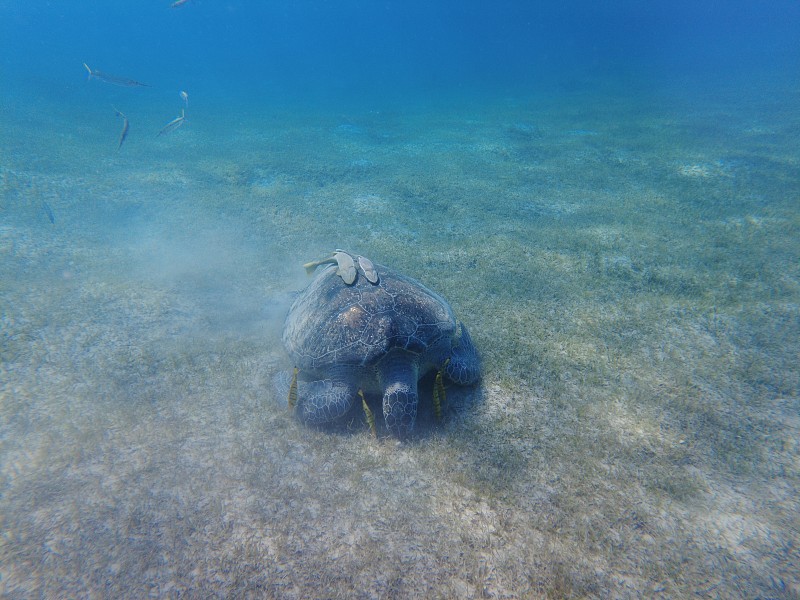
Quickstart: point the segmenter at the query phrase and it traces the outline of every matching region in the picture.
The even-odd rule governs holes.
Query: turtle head
[[[480,379],[481,371],[481,360],[465,325],[459,321],[457,334],[454,338],[450,356],[443,368],[449,379],[460,385],[470,385],[475,383]]]

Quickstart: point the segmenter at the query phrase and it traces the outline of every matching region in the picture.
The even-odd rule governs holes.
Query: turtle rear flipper
[[[298,414],[303,421],[312,424],[321,424],[331,422],[346,414],[352,407],[355,400],[357,391],[354,385],[339,380],[326,379],[302,383],[302,390],[298,402]]]
[[[480,377],[480,359],[466,327],[463,323],[459,323],[460,334],[452,350],[451,358],[444,367],[444,371],[448,378],[458,385],[470,385],[476,383]]]
[[[414,429],[417,414],[418,396],[416,382],[405,381],[392,384],[385,389],[383,397],[383,410],[385,423],[388,430],[399,439],[406,439]]]
[[[406,438],[413,431],[417,414],[418,398],[417,383],[419,376],[418,367],[413,359],[402,352],[390,353],[379,367],[379,380],[384,391],[382,404],[386,428],[399,439]]]

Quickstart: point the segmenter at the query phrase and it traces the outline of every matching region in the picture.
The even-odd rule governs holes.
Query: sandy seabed
[[[123,108],[131,120],[131,134],[117,152],[118,121],[102,98],[75,111],[8,98],[0,117],[0,513],[0,595],[6,597],[549,598],[800,598],[800,407],[796,359],[800,354],[800,118],[796,88],[761,97],[719,93],[710,98],[628,96],[581,90],[562,97],[508,97],[463,104],[326,111],[253,108],[232,121],[201,105],[185,127],[157,138],[161,112],[146,102]],[[271,382],[288,365],[280,344],[282,320],[293,296],[307,281],[300,265],[337,247],[348,248],[411,275],[448,298],[482,353],[485,378],[476,389],[449,389],[445,422],[436,425],[425,402],[417,436],[407,443],[372,437],[359,414],[335,431],[310,430],[288,415]]]

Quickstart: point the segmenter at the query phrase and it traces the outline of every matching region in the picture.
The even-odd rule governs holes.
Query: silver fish
[[[129,121],[127,117],[119,110],[112,106],[116,113],[116,115],[123,118],[123,127],[119,137],[118,150],[120,149],[127,136],[129,129]]]
[[[92,70],[85,62],[83,65],[89,73],[88,79],[94,78],[107,83],[123,87],[151,87],[150,85],[126,78],[119,77],[102,72],[98,70]]]
[[[161,129],[157,135],[157,137],[171,132],[183,125],[186,121],[185,112],[182,108],[181,116],[177,117],[168,123]]]
[[[43,209],[52,225],[55,221],[53,212],[51,208],[47,202],[43,200],[42,200],[41,204]]]
[[[185,91],[180,91],[179,95],[184,102],[186,107],[188,108],[189,102],[189,96],[187,92]]]

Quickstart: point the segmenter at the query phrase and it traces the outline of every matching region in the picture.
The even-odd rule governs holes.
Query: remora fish
[[[123,87],[151,87],[150,85],[130,79],[119,77],[102,72],[98,70],[92,70],[85,62],[83,65],[89,73],[88,78],[89,79],[95,78],[106,83]]]
[[[186,107],[188,108],[189,98],[188,93],[185,91],[180,91],[179,96],[180,94],[180,96],[184,102]]]
[[[127,117],[119,110],[112,106],[116,113],[116,115],[123,118],[123,127],[119,137],[118,150],[120,149],[123,143],[127,136],[129,129],[129,121]]]
[[[157,137],[171,132],[184,124],[186,120],[185,116],[185,112],[182,108],[181,116],[177,117],[173,120],[168,123],[161,129],[157,135]]]

